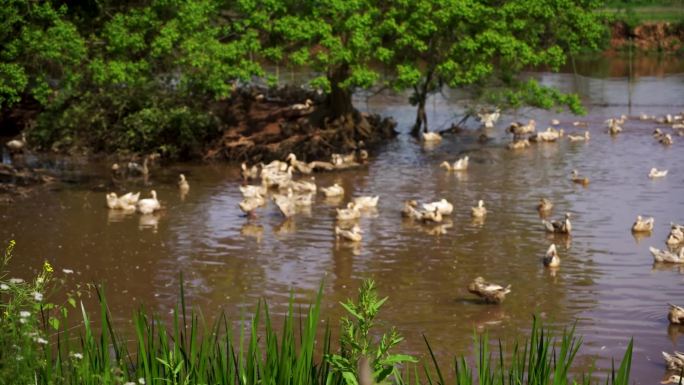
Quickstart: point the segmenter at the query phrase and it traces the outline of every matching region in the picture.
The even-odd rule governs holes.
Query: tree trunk
[[[347,79],[349,75],[349,67],[345,64],[331,71],[328,76],[331,86],[331,92],[328,97],[328,103],[331,113],[332,120],[345,116],[350,116],[353,112],[352,97],[352,93],[350,90],[340,87],[340,83]]]
[[[414,125],[411,131],[411,135],[417,137],[419,136],[422,126],[426,133],[428,129],[428,124],[426,112],[425,107],[426,102],[426,98],[423,94],[423,96],[418,96],[418,102],[416,120]]]

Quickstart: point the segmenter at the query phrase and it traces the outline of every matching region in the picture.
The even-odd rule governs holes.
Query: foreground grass
[[[582,344],[573,329],[566,330],[557,338],[535,320],[529,336],[507,349],[499,342],[497,354],[491,355],[487,335],[475,337],[475,364],[471,365],[466,357],[455,352],[454,365],[448,368],[440,366],[425,338],[431,360],[421,363],[408,355],[395,353],[403,338],[393,329],[383,334],[375,329],[374,320],[387,298],[378,298],[373,281],[365,281],[356,299],[342,303],[349,315],[341,320],[340,342],[333,343],[330,328],[320,322],[321,289],[316,299],[303,314],[297,316],[292,302],[279,330],[273,324],[266,304],[259,303],[252,318],[235,327],[223,312],[210,327],[194,312],[187,314],[182,285],[178,304],[169,325],[142,308],[134,316],[134,335],[125,335],[114,326],[104,295],[99,291],[99,331],[94,330],[92,316],[80,305],[82,323],[77,329],[68,329],[53,316],[55,312],[66,317],[66,309],[46,302],[40,291],[48,290],[53,268],[48,263],[34,282],[9,281],[0,276],[0,383],[35,384],[298,384],[438,384],[454,383],[458,385],[551,384],[558,385],[595,383],[591,373],[581,373],[576,377],[572,377],[574,360]],[[628,385],[633,346],[630,342],[620,365],[606,376],[605,384]],[[79,308],[71,299],[66,307]]]

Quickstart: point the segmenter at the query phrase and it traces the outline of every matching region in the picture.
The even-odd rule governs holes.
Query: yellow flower
[[[45,261],[44,263],[43,270],[49,273],[53,272],[53,268],[52,267],[48,261]]]

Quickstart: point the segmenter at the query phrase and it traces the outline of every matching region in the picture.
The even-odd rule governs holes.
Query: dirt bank
[[[684,48],[684,25],[665,22],[659,22],[647,23],[631,28],[624,22],[616,22],[611,27],[611,35],[610,46],[612,50],[626,50],[631,45],[638,50],[648,51],[669,52],[681,52]]]
[[[296,154],[298,158],[308,161],[323,159],[328,160],[332,153],[348,152],[361,146],[370,149],[388,139],[396,136],[396,122],[391,118],[384,118],[377,115],[356,112],[350,115],[334,120],[328,118],[329,114],[324,105],[324,96],[295,87],[287,87],[276,90],[259,88],[250,88],[241,90],[232,98],[231,102],[222,113],[221,119],[228,123],[228,127],[223,131],[223,135],[208,148],[205,155],[205,160],[248,161],[252,162],[276,159],[283,159],[291,152]]]
[[[55,181],[55,179],[44,170],[34,169],[27,167],[19,167],[0,163],[0,204],[12,202],[15,197],[24,197],[28,195],[34,187]]]

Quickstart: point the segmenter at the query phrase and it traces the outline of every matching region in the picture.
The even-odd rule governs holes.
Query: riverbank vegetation
[[[372,280],[363,282],[356,299],[341,304],[349,315],[340,322],[339,342],[333,340],[331,328],[320,320],[321,290],[312,305],[304,312],[296,311],[292,302],[280,329],[275,326],[265,303],[260,303],[249,320],[237,324],[221,313],[210,327],[198,313],[188,312],[181,283],[179,301],[172,315],[170,325],[162,318],[142,308],[133,317],[133,330],[121,329],[112,320],[103,291],[97,290],[100,306],[99,315],[90,314],[78,300],[80,293],[72,291],[62,305],[52,303],[58,272],[47,262],[35,280],[8,279],[6,269],[12,255],[13,242],[4,255],[0,269],[0,383],[62,384],[255,384],[259,383],[298,384],[444,384],[451,380],[458,385],[485,384],[596,384],[595,377],[573,365],[582,343],[572,329],[566,329],[558,339],[535,320],[527,337],[510,347],[498,344],[499,354],[490,354],[491,343],[484,334],[476,337],[474,366],[463,352],[454,352],[454,367],[447,368],[434,356],[426,337],[428,360],[422,363],[411,355],[398,353],[403,339],[395,329],[379,331],[375,321],[387,298],[380,298]],[[605,377],[606,384],[629,385],[632,346],[630,342],[620,365]],[[71,328],[66,322],[70,311],[80,312],[81,324]]]
[[[477,0],[396,2],[327,0],[315,3],[300,1],[199,0],[185,1],[78,2],[13,0],[5,3],[0,11],[3,22],[0,32],[0,135],[15,135],[24,129],[30,148],[78,153],[159,152],[165,157],[190,158],[222,152],[211,146],[240,146],[256,139],[270,145],[270,135],[246,138],[242,131],[284,132],[289,137],[298,135],[304,140],[321,139],[317,156],[358,146],[358,142],[372,143],[375,137],[386,138],[387,129],[376,130],[373,124],[388,125],[377,118],[370,120],[354,108],[351,97],[357,89],[408,89],[413,91],[409,102],[418,108],[414,134],[427,129],[425,99],[445,86],[468,89],[483,97],[481,107],[566,106],[576,112],[581,111],[578,99],[521,79],[516,75],[528,68],[558,69],[568,55],[597,48],[606,31],[596,10],[601,4],[595,0],[508,1],[501,7]],[[294,122],[282,119],[259,125],[250,121],[252,103],[271,102],[263,116],[279,115],[293,103],[303,103],[266,90],[279,84],[281,71],[312,70],[312,79],[294,85],[306,87],[313,99]],[[246,107],[233,108],[240,88],[252,97]],[[245,158],[255,151],[226,151],[227,156]],[[327,129],[336,135],[319,135]]]

